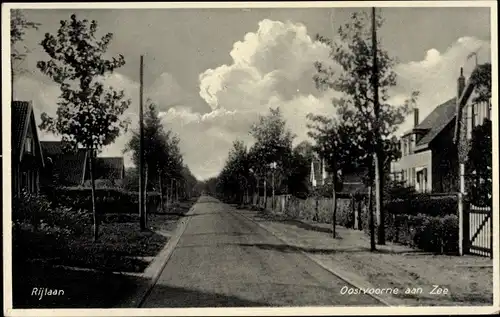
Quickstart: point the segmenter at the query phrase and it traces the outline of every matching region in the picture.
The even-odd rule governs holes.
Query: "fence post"
[[[464,164],[460,162],[459,181],[458,206],[459,224],[459,254],[460,256],[464,255],[467,251],[467,242],[468,236],[465,235],[465,227],[466,223],[465,219],[463,198],[465,190],[464,171]]]
[[[493,251],[494,253],[493,244],[493,211],[493,207],[494,206],[490,205],[490,235],[489,239],[490,239],[489,243],[490,247],[490,259],[493,259]]]

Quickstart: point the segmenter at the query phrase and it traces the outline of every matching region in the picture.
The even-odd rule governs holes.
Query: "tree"
[[[479,206],[487,206],[491,207],[492,203],[492,124],[491,120],[486,119],[483,124],[474,128],[472,132],[472,138],[470,142],[470,147],[467,158],[466,170],[466,174],[470,176],[466,178],[467,193],[470,195],[470,200]]]
[[[125,64],[124,56],[120,55],[109,60],[103,58],[113,37],[112,33],[108,33],[100,39],[96,37],[98,26],[96,21],[80,20],[73,14],[69,20],[62,20],[57,35],[46,33],[41,45],[50,58],[48,61],[38,61],[37,66],[41,72],[54,80],[59,85],[61,90],[56,117],[51,117],[46,113],[42,113],[40,128],[62,136],[62,142],[70,149],[75,150],[82,148],[88,151],[90,160],[90,169],[92,193],[92,203],[94,226],[94,240],[98,240],[98,231],[99,221],[95,201],[94,161],[97,154],[103,147],[112,143],[119,136],[120,132],[127,129],[129,121],[122,118],[131,101],[125,98],[123,91],[117,91],[112,87],[104,88],[104,77]]]
[[[222,193],[228,199],[231,201],[238,200],[241,204],[245,203],[245,198],[248,197],[248,192],[250,173],[249,161],[246,147],[242,141],[236,139],[229,153],[228,158],[218,178],[218,191]]]
[[[183,200],[184,199],[190,199],[193,195],[197,195],[196,191],[199,183],[195,176],[193,175],[191,171],[188,167],[187,165],[184,165],[182,169],[182,177],[184,186],[183,186],[181,195]]]
[[[476,102],[491,101],[491,91],[492,93],[491,84],[491,63],[485,63],[480,65],[475,68],[470,77],[470,82],[474,85],[477,95],[472,102]]]
[[[350,129],[349,134],[357,138],[351,137],[357,148],[363,150],[357,152],[357,161],[369,171],[369,187],[373,184],[375,172],[373,156],[376,152],[378,157],[379,170],[383,170],[384,162],[388,161],[387,154],[383,150],[385,142],[391,138],[405,118],[410,109],[410,105],[415,102],[419,93],[413,92],[406,102],[401,105],[389,104],[390,88],[396,85],[396,74],[393,69],[396,61],[385,50],[380,48],[376,50],[378,86],[380,105],[377,117],[375,111],[375,92],[373,88],[373,56],[372,35],[370,31],[370,20],[367,12],[354,12],[350,22],[339,28],[339,41],[333,41],[325,37],[318,35],[317,40],[331,47],[331,55],[334,63],[340,66],[341,70],[339,74],[335,71],[333,66],[324,63],[316,62],[315,66],[317,71],[314,80],[318,89],[334,89],[343,93],[343,98],[334,99],[332,103],[337,109],[337,117],[341,118],[342,124]],[[383,214],[381,211],[379,222],[379,240],[383,242]],[[380,28],[383,23],[381,16],[376,15],[376,28]],[[384,188],[382,181],[385,177],[380,177],[380,188]]]
[[[168,179],[172,180],[172,185],[175,184],[177,190],[178,183],[184,181],[184,177],[183,172],[185,168],[182,163],[183,159],[179,147],[179,138],[173,134],[171,130],[165,130],[160,118],[157,106],[149,100],[146,112],[144,118],[144,147],[143,152],[146,169],[146,174],[145,190],[154,190],[156,183],[160,194],[161,206],[163,211],[164,196],[165,188],[167,188],[167,194],[170,198],[174,198],[175,189],[170,188],[171,193],[168,195],[168,185],[166,181]],[[132,159],[135,165],[139,167],[140,155],[140,131],[134,130],[131,138],[125,147],[124,152],[132,152]]]
[[[21,66],[30,50],[24,44],[22,48],[17,47],[19,43],[24,41],[24,38],[27,30],[32,29],[37,30],[41,23],[32,22],[27,20],[22,11],[18,9],[11,9],[10,32],[10,37],[11,51],[10,55],[11,61],[11,99],[14,100],[13,90],[15,74],[16,72],[21,73],[25,71]]]
[[[305,198],[309,192],[308,180],[307,178],[309,174],[310,170],[310,165],[314,155],[313,152],[313,145],[307,141],[303,141],[296,146],[293,150],[291,158],[291,169],[289,172],[288,187],[289,193],[297,197],[301,197]]]
[[[337,201],[336,191],[339,191],[342,185],[338,176],[340,172],[347,173],[358,169],[362,162],[358,161],[359,157],[363,157],[363,148],[352,139],[355,134],[355,130],[352,126],[340,124],[341,120],[337,120],[321,116],[308,115],[308,119],[312,122],[308,124],[309,130],[308,135],[315,140],[314,150],[324,161],[327,167],[326,170],[332,177],[331,191],[332,193],[332,234],[335,239],[336,235],[336,223]]]
[[[466,178],[466,187],[472,201],[481,206],[491,206],[492,202],[492,121],[486,118],[482,125],[477,126],[473,129],[471,138],[469,151],[467,155],[466,174],[472,177]],[[487,102],[491,103],[492,92],[491,87],[491,63],[486,63],[477,66],[472,73],[470,79],[475,88],[477,94],[472,101],[473,103],[482,102]]]
[[[259,178],[262,177],[264,180],[264,188],[265,198],[267,198],[267,190],[269,167],[271,163],[276,162],[275,178],[279,181],[276,183],[280,190],[287,191],[287,185],[288,173],[291,169],[292,144],[295,136],[286,126],[286,122],[279,108],[273,109],[271,108],[269,114],[264,116],[260,116],[258,122],[251,127],[250,134],[255,138],[255,143],[250,150],[250,154],[252,158],[252,164],[251,168],[255,171]]]

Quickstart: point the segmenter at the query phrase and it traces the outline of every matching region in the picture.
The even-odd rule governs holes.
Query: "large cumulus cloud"
[[[420,121],[439,105],[457,95],[457,80],[460,74],[461,66],[467,79],[475,66],[475,58],[467,58],[470,53],[477,52],[478,59],[478,63],[482,63],[490,61],[491,57],[490,52],[491,48],[490,43],[473,37],[461,37],[454,42],[443,53],[433,48],[428,49],[426,55],[422,60],[397,65],[395,69],[398,75],[398,84],[394,91],[394,99],[400,101],[412,91],[419,91],[420,95],[417,101],[417,106],[420,112]],[[406,122],[400,126],[400,132],[405,131],[412,127],[413,121],[411,115]]]
[[[251,145],[252,139],[248,133],[251,124],[256,121],[259,115],[267,113],[270,107],[280,107],[289,126],[297,136],[297,141],[305,139],[307,134],[306,117],[308,113],[331,115],[335,112],[331,104],[331,98],[340,96],[335,91],[323,92],[315,89],[313,79],[315,61],[328,62],[329,49],[311,38],[305,26],[299,23],[262,20],[254,32],[247,33],[241,41],[235,42],[230,53],[231,63],[202,71],[199,76],[199,92],[187,91],[179,85],[171,74],[163,73],[146,91],[145,96],[150,98],[160,106],[162,121],[166,127],[179,135],[184,159],[195,175],[201,178],[215,176],[223,165],[233,141],[238,138]],[[464,66],[467,76],[473,66],[473,60],[467,61],[466,56],[479,48],[480,63],[490,59],[489,44],[471,37],[463,37],[450,44],[449,48],[442,53],[430,47],[422,60],[397,65],[395,69],[398,75],[398,85],[392,90],[392,101],[400,104],[414,89],[421,92],[418,103],[422,118],[435,108],[438,104],[454,96],[456,89],[456,79],[459,73],[460,66]],[[20,77],[16,85],[19,99],[33,100],[38,113],[45,111],[54,113],[59,91],[54,85],[44,84],[28,77]],[[115,88],[124,89],[132,104],[127,115],[137,122],[139,84],[120,74],[114,74],[106,80]],[[119,155],[131,133],[123,135],[112,145],[105,149],[103,155]],[[209,113],[202,112],[195,104],[199,97],[209,105]],[[408,128],[412,121],[411,116],[401,130]],[[131,165],[130,157],[126,156],[126,164]],[[45,139],[52,137],[44,134]]]

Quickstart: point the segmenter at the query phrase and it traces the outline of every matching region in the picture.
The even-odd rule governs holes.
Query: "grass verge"
[[[175,228],[177,223],[197,200],[191,200],[175,204],[168,212],[148,215],[148,230],[141,231],[139,227],[139,217],[135,214],[105,214],[101,216],[99,240],[94,242],[92,236],[92,225],[87,223],[80,234],[68,234],[61,228],[43,228],[35,230],[24,224],[16,226],[13,235],[13,304],[15,308],[54,308],[61,307],[76,308],[108,308],[127,298],[148,281],[138,276],[144,271],[151,261],[167,243],[169,234]],[[41,288],[64,290],[64,296],[33,296],[33,288]],[[138,273],[133,276],[125,273]],[[120,271],[125,274],[113,274]]]

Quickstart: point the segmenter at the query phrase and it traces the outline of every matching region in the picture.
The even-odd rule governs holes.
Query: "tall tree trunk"
[[[176,198],[176,202],[179,202],[179,195],[178,191],[179,185],[177,178],[175,181],[175,188]]]
[[[173,181],[174,181],[172,177],[170,180],[170,200],[173,205],[174,199],[173,183]]]
[[[332,176],[332,236],[335,240],[336,236],[336,223],[337,203],[336,187],[337,179],[337,171],[335,166],[334,165]]]
[[[275,206],[275,177],[274,170],[273,168],[272,177],[272,197],[271,208],[274,212]]]
[[[94,164],[95,160],[94,158],[95,154],[93,148],[91,148],[89,152],[88,151],[90,160],[89,168],[91,183],[91,196],[92,204],[93,220],[94,224],[93,229],[93,236],[94,242],[98,241],[99,223],[96,207],[95,183],[94,172]]]
[[[245,200],[244,204],[247,205],[249,202],[249,186],[247,178],[246,180],[245,195]]]
[[[369,217],[370,239],[370,247],[371,251],[375,251],[376,249],[375,234],[375,218],[373,204],[373,174],[371,171],[370,174],[369,182],[370,182],[368,189],[368,199]]]
[[[264,181],[264,209],[268,208],[267,207],[267,179],[265,176]]]
[[[167,184],[167,190],[166,188],[167,198],[167,213],[168,211],[171,206],[171,202],[172,198],[171,192],[172,184],[171,186],[172,181],[170,178],[170,185]]]
[[[378,218],[377,236],[378,244],[385,245],[385,218],[383,206],[383,192],[382,194],[383,186],[383,176],[381,151],[379,149],[376,155],[375,164],[375,170],[376,192],[376,207]]]
[[[379,88],[379,71],[377,61],[377,35],[376,12],[375,6],[372,9],[372,49],[373,57],[372,72],[373,70],[372,77],[374,96],[373,95],[374,105],[375,125],[374,123],[375,145],[375,199],[378,222],[378,240],[379,244],[384,245],[385,243],[385,220],[382,203],[382,190],[383,186],[382,179],[382,169],[383,162],[381,153],[382,153],[382,142],[380,134],[381,130],[380,121]]]
[[[147,211],[148,203],[148,165],[146,162],[145,167],[145,171],[144,190],[144,200],[143,202],[144,220],[145,230],[147,227],[147,222],[148,216],[147,218],[148,210]]]
[[[370,237],[370,247],[371,251],[376,251],[375,235],[374,212],[372,200],[373,193],[372,186],[370,183],[369,190],[368,202],[369,206],[369,217]]]
[[[163,187],[162,178],[163,176],[160,170],[158,170],[159,180],[159,185],[160,203],[160,209],[163,214],[164,211],[164,202]]]
[[[317,195],[314,195],[315,203],[315,214],[313,218],[313,221],[319,222],[319,199]]]
[[[260,185],[259,179],[260,178],[256,177],[257,185],[256,183],[257,198],[257,202],[256,202],[258,207],[260,207],[260,188],[259,183]]]

